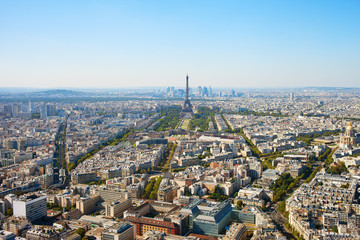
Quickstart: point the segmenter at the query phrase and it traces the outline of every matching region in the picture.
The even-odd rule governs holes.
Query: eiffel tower
[[[186,79],[186,96],[184,104],[182,109],[182,113],[185,114],[191,114],[192,116],[193,112],[191,103],[189,99],[189,86],[188,81],[189,83],[189,78],[187,74]]]

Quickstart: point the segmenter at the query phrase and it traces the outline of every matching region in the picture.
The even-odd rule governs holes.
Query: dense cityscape
[[[11,0],[0,3],[0,240],[360,240],[360,1],[306,0],[228,0],[224,1],[192,0],[171,1],[81,0]]]
[[[202,86],[189,88],[189,76],[186,76],[186,87],[143,90],[103,91],[94,94],[90,91],[56,90],[20,93],[2,92],[0,106],[0,181],[0,239],[118,239],[176,240],[303,239],[360,239],[359,167],[360,163],[360,107],[359,88],[252,89],[214,89]]]

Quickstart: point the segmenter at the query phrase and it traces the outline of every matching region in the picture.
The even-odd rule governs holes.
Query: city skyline
[[[15,240],[111,240],[198,240],[202,239],[215,240],[331,240],[360,239],[360,67],[360,1],[309,0],[295,1],[278,0],[182,1],[113,1],[80,0],[76,1],[14,0],[0,3],[0,239]]]
[[[181,87],[186,73],[190,74],[192,81],[191,87],[210,85],[215,88],[286,88],[309,87],[360,87],[360,71],[356,65],[359,60],[360,21],[357,11],[359,3],[355,1],[348,1],[340,4],[334,1],[300,2],[273,1],[216,3],[212,2],[192,2],[151,4],[142,0],[136,3],[122,2],[93,2],[89,1],[52,3],[46,2],[12,2],[0,2],[0,25],[4,36],[0,41],[3,46],[0,63],[3,68],[0,74],[0,87],[65,88],[114,88],[163,87],[170,86]]]

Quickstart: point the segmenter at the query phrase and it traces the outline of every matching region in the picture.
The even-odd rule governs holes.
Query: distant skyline
[[[121,88],[185,86],[185,75],[189,73],[190,87],[210,85],[215,88],[285,88],[308,87],[360,87],[360,1],[310,1],[269,1],[265,0],[251,1],[96,1],[89,0],[71,1],[14,1],[0,1],[0,87],[61,88]]]

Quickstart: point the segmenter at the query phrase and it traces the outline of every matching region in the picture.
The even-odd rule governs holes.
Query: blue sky
[[[360,1],[315,1],[311,0],[295,1],[258,0],[238,1],[147,1],[29,1],[13,1],[0,1],[0,87],[51,87],[112,88],[166,86],[183,86],[186,73],[189,73],[191,86],[210,85],[214,87],[257,88],[270,87],[334,86],[349,87],[360,87]]]

